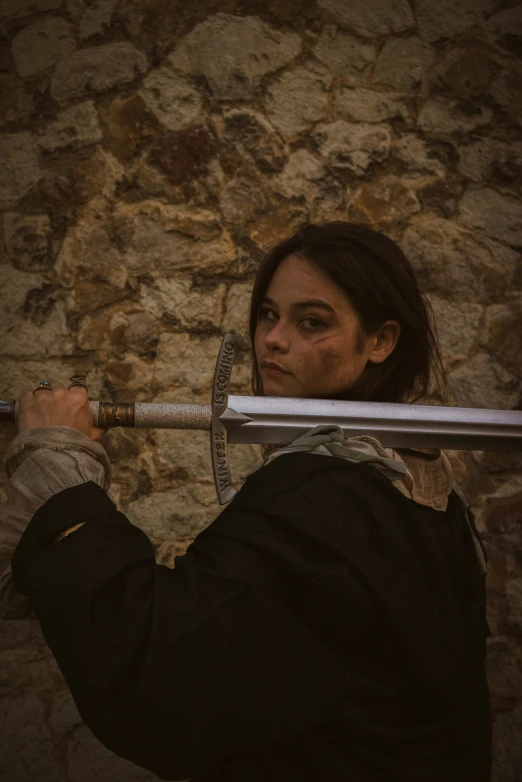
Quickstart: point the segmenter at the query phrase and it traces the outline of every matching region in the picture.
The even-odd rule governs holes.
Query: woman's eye
[[[306,323],[307,322],[311,325],[305,328],[309,328],[312,330],[318,330],[326,327],[326,324],[315,318],[311,317],[303,320],[302,323]]]
[[[274,311],[266,307],[262,307],[260,310],[260,318],[268,318],[269,314],[269,313],[276,314]]]

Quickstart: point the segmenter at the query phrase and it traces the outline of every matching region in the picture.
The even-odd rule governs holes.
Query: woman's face
[[[309,261],[290,255],[279,264],[265,293],[255,334],[255,352],[265,396],[277,396],[319,398],[340,393],[349,389],[363,373],[367,361],[378,362],[384,361],[394,348],[400,333],[400,326],[397,321],[386,321],[377,333],[365,338],[363,354],[357,354],[356,348],[359,320],[349,301],[341,290]],[[267,362],[277,363],[283,372],[266,366]]]

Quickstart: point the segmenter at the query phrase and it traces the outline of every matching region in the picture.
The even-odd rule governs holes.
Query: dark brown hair
[[[358,316],[362,333],[358,334],[357,351],[363,352],[364,337],[376,333],[385,320],[394,319],[401,324],[401,332],[395,348],[383,363],[368,362],[361,377],[350,389],[331,398],[367,401],[414,403],[429,393],[438,396],[443,403],[448,403],[448,387],[437,342],[433,310],[419,289],[412,266],[397,244],[390,238],[365,226],[341,221],[318,224],[304,223],[292,235],[272,248],[261,262],[255,280],[251,298],[249,327],[253,360],[251,385],[254,395],[263,395],[263,387],[256,360],[254,339],[262,299],[279,264],[288,256],[297,256],[311,262],[345,294]]]

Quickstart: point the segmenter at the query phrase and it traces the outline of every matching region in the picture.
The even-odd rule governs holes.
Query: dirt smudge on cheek
[[[338,368],[342,362],[342,355],[333,347],[328,347],[327,346],[318,349],[318,357],[322,371],[329,372]]]

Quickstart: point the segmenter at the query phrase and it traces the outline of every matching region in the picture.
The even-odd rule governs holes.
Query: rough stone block
[[[457,406],[496,409],[513,409],[515,405],[519,404],[522,390],[522,382],[487,354],[480,351],[468,362],[451,373],[448,378]]]
[[[487,29],[494,37],[499,38],[506,36],[514,38],[518,38],[522,37],[522,5],[518,4],[505,9],[494,15],[489,18],[486,24]]]
[[[148,163],[161,170],[172,185],[183,185],[192,186],[195,181],[208,177],[213,163],[216,167],[219,148],[216,137],[206,124],[192,125],[185,129],[159,134],[151,145],[146,159]]]
[[[63,4],[64,0],[0,0],[0,20],[22,18],[34,14],[52,10],[58,10]]]
[[[504,184],[510,181],[515,185],[522,181],[522,142],[513,141],[505,143],[494,139],[484,139],[459,148],[459,169],[467,177],[475,182],[488,182],[500,177]]]
[[[286,146],[262,114],[245,108],[240,109],[232,109],[224,112],[224,127],[222,133],[223,142],[226,148],[230,146],[248,161],[253,161],[257,168],[264,173],[271,173],[281,170],[286,156]]]
[[[27,131],[0,136],[0,159],[2,163],[0,170],[0,208],[8,208],[16,205],[21,198],[26,195],[39,180],[42,174],[39,154],[33,136],[28,132]]]
[[[359,84],[365,79],[369,65],[375,60],[376,47],[372,44],[364,42],[332,25],[325,25],[322,33],[315,46],[315,54],[317,58],[333,71],[353,84]]]
[[[372,38],[402,32],[414,27],[415,21],[409,3],[405,0],[395,0],[392,4],[386,0],[366,0],[362,2],[352,3],[345,0],[318,0],[318,6],[328,12],[341,26],[346,27],[356,34],[368,38]]]
[[[72,352],[72,346],[67,327],[63,302],[55,300],[50,291],[50,285],[42,284],[42,278],[38,275],[20,271],[9,266],[4,266],[2,275],[3,315],[3,335],[1,349],[2,355],[25,356],[42,356]]]
[[[442,38],[454,38],[474,26],[479,25],[483,26],[484,16],[494,10],[497,4],[495,0],[462,0],[458,4],[451,0],[439,0],[435,3],[430,0],[414,0],[418,24],[421,35],[431,43]]]
[[[51,82],[50,92],[53,98],[58,102],[62,102],[79,98],[92,91],[102,93],[116,86],[129,83],[145,72],[147,68],[147,61],[145,55],[128,42],[116,42],[77,51],[60,59],[56,66]]]
[[[333,78],[326,69],[321,67],[299,67],[292,71],[286,72],[267,90],[265,105],[269,119],[285,138],[291,137],[305,130],[325,116],[328,102],[328,92]]]
[[[52,263],[48,250],[49,242],[50,221],[47,215],[38,214],[34,215],[26,215],[7,211],[4,215],[4,235],[7,252],[14,266],[21,271],[32,272],[41,272],[49,269]]]
[[[330,214],[344,203],[344,186],[334,178],[322,163],[305,149],[300,149],[290,155],[283,171],[273,179],[273,183],[279,192],[289,198],[302,197],[313,211],[316,220],[319,212],[325,212]]]
[[[75,284],[84,272],[91,278],[107,281],[116,287],[124,288],[127,278],[127,272],[124,267],[121,255],[104,228],[96,223],[92,225],[87,222],[75,226],[64,239],[57,261],[56,268],[58,274],[63,285],[75,289],[75,294],[79,293]]]
[[[200,113],[202,105],[202,98],[199,92],[191,86],[189,82],[168,68],[163,67],[151,71],[144,80],[142,89],[138,93],[163,126],[172,131],[178,130],[190,124]]]
[[[297,34],[279,32],[253,16],[240,17],[218,12],[196,26],[179,44],[169,58],[169,62],[175,69],[187,74],[204,76],[217,100],[246,100],[251,99],[263,76],[279,69],[293,60],[300,53],[301,41]]]
[[[231,179],[219,192],[219,199],[220,209],[226,222],[237,228],[242,226],[253,218],[255,214],[261,212],[266,208],[267,202],[262,190],[260,183],[245,177]]]
[[[231,331],[236,335],[243,344],[250,345],[249,330],[249,325],[250,303],[252,291],[252,283],[238,283],[231,286],[227,296],[226,302],[225,313],[220,328],[223,333]]]
[[[313,137],[321,155],[332,168],[345,169],[357,175],[363,174],[372,163],[384,161],[388,157],[391,141],[391,135],[388,126],[381,124],[377,127],[361,123],[349,123],[344,120],[338,120],[332,123],[318,125],[314,130]]]
[[[122,204],[116,212],[115,219],[117,235],[124,246],[123,261],[128,270],[137,273],[144,270],[144,259],[147,259],[147,270],[152,271],[156,269],[166,275],[197,269],[201,271],[205,269],[217,273],[225,270],[235,257],[235,249],[228,232],[221,228],[219,216],[209,211],[191,207],[173,206],[149,201],[136,204]]]
[[[479,127],[489,124],[492,118],[492,110],[486,107],[477,106],[477,111],[472,115],[464,113],[458,109],[456,100],[444,101],[437,99],[428,99],[422,108],[418,117],[418,127],[426,133],[435,134],[445,134],[452,135],[456,133],[467,133]]]
[[[68,147],[79,148],[83,146],[99,142],[103,136],[99,123],[96,109],[92,101],[87,101],[60,112],[55,120],[49,123],[37,138],[39,146],[49,152]]]
[[[434,172],[441,179],[445,178],[447,174],[447,170],[439,158],[432,154],[428,145],[416,135],[412,134],[408,134],[392,141],[390,155],[405,164],[407,172],[422,171]]]
[[[263,251],[287,237],[296,230],[298,226],[304,222],[307,218],[307,211],[301,207],[295,206],[285,206],[281,208],[267,212],[263,215],[253,224],[248,233],[251,240]]]
[[[0,128],[15,122],[24,121],[29,121],[37,102],[38,94],[33,91],[33,86],[29,80],[20,80],[15,74],[4,74],[0,76]]]
[[[0,703],[0,778],[20,782],[34,782],[36,770],[39,782],[66,782],[65,772],[55,755],[55,749],[51,732],[46,724],[43,704],[36,693],[19,698],[3,697]]]
[[[118,0],[96,0],[85,9],[79,24],[79,36],[80,40],[85,40],[95,35],[101,35],[110,27],[112,16]]]
[[[518,704],[509,709],[499,711],[493,725],[493,745],[495,749],[493,753],[492,772],[492,782],[518,782],[519,773],[522,766],[522,742],[520,728],[522,717],[522,706]]]
[[[169,322],[173,321],[188,329],[204,329],[215,328],[220,322],[222,316],[223,302],[226,290],[225,284],[220,284],[207,291],[195,285],[191,277],[177,276],[175,278],[158,280],[149,285],[142,284],[140,297],[143,307],[157,319],[163,318]]]
[[[362,122],[379,123],[384,120],[400,116],[407,120],[411,118],[411,112],[408,106],[399,95],[393,93],[379,92],[372,89],[340,87],[334,94],[335,109],[341,117]]]
[[[409,93],[420,89],[428,71],[434,60],[436,53],[434,49],[416,37],[406,39],[390,38],[385,43],[379,54],[376,64],[373,77],[374,83],[389,85],[400,92]]]
[[[474,347],[478,342],[480,321],[482,316],[483,307],[477,304],[461,302],[456,304],[430,294],[429,299],[435,315],[439,344],[446,369],[450,371],[455,365],[464,361],[469,357]]]
[[[464,230],[450,220],[431,216],[412,222],[404,234],[399,244],[414,267],[421,289],[451,301],[487,302],[505,298],[506,293],[514,283],[514,279],[519,263],[519,253],[486,239],[477,239],[474,233]]]
[[[387,176],[370,183],[366,183],[353,194],[348,204],[349,215],[351,219],[375,226],[396,222],[421,211],[421,206],[414,190],[409,185],[407,181],[394,176]]]
[[[12,47],[13,56],[18,74],[23,77],[31,75],[52,65],[62,56],[74,51],[76,47],[76,42],[72,34],[69,24],[63,19],[56,17],[41,20],[23,30],[14,37]]]
[[[467,190],[462,199],[460,207],[460,221],[467,227],[482,229],[491,237],[517,247],[522,246],[522,205],[518,198],[502,194],[491,188],[485,188],[478,190]]]
[[[210,390],[221,341],[219,337],[196,338],[184,333],[162,333],[158,345],[154,378],[157,383],[164,384],[165,388],[186,386],[200,393]]]
[[[504,303],[490,305],[486,310],[483,332],[481,336],[481,344],[495,354],[517,376],[522,377],[522,291]]]

